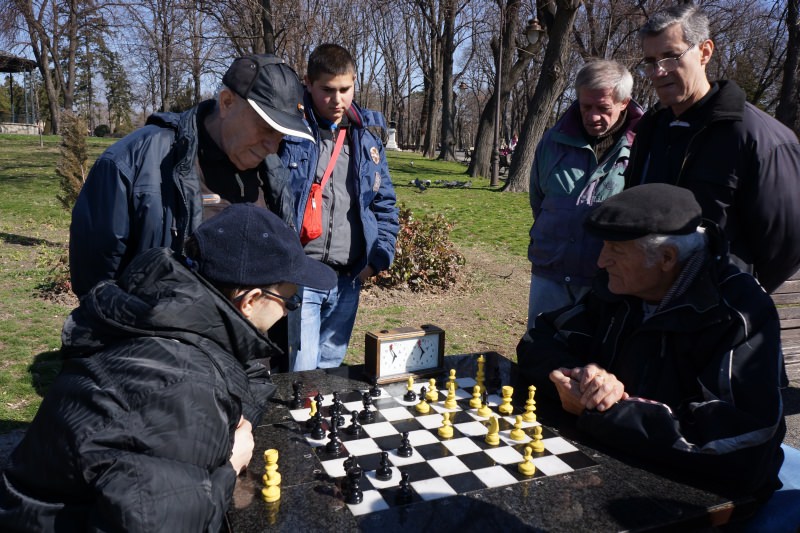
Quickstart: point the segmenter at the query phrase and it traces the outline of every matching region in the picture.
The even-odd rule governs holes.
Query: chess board
[[[311,438],[309,425],[310,405],[316,393],[304,399],[306,407],[290,411],[292,418],[303,427],[304,437],[318,457],[326,474],[340,482],[345,478],[344,461],[352,454],[363,471],[360,486],[364,497],[360,504],[346,504],[354,516],[359,516],[417,502],[433,500],[484,489],[509,485],[543,477],[563,474],[596,465],[593,460],[557,434],[542,426],[544,452],[532,454],[536,471],[533,476],[525,476],[516,469],[522,460],[525,448],[532,441],[533,429],[539,422],[522,423],[526,438],[521,441],[511,440],[510,434],[518,414],[523,414],[517,407],[511,416],[501,416],[496,411],[502,400],[498,395],[489,395],[488,404],[500,423],[500,445],[492,446],[484,442],[490,419],[479,416],[469,405],[475,380],[471,378],[457,378],[457,408],[445,409],[446,390],[438,390],[439,400],[430,403],[431,411],[422,415],[413,408],[419,401],[408,402],[403,399],[407,386],[401,383],[382,386],[380,396],[373,397],[374,421],[367,423],[362,421],[363,427],[358,437],[348,433],[351,417],[348,413],[363,410],[362,395],[366,390],[340,391],[339,397],[343,404],[345,424],[337,431],[343,447],[338,455],[331,454],[325,449],[328,442],[329,409],[333,398],[332,394],[323,395],[322,414],[325,437],[318,440]],[[379,468],[382,450],[387,452],[393,476],[387,482],[377,479],[375,471]],[[398,501],[401,472],[408,472],[413,495],[411,500]],[[448,440],[438,436],[444,411],[450,412],[454,435]],[[406,432],[414,452],[409,458],[397,454],[402,432]],[[424,381],[413,385],[418,397]]]

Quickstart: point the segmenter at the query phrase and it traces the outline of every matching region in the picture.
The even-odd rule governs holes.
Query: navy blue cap
[[[217,284],[233,287],[261,287],[281,283],[291,283],[321,290],[331,289],[337,282],[337,275],[331,268],[316,260],[306,256],[297,233],[286,225],[279,217],[265,208],[250,204],[233,204],[199,226],[194,234],[200,251],[198,271],[202,276]]]

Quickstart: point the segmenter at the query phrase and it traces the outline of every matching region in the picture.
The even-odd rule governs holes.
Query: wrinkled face
[[[609,291],[615,294],[635,296],[649,302],[659,302],[671,285],[674,279],[664,272],[661,261],[656,261],[654,265],[648,266],[646,252],[632,239],[631,241],[605,241],[598,260],[598,266],[606,270],[609,278],[608,285]]]
[[[665,72],[658,68],[650,77],[651,82],[662,105],[671,107],[677,116],[704,96],[708,90],[709,85],[706,77],[705,66],[710,59],[714,44],[709,40],[705,41],[690,49],[692,43],[686,43],[683,39],[683,31],[680,24],[673,24],[657,35],[644,37],[642,43],[644,61],[652,62],[671,57],[677,57],[686,52],[678,63],[678,68],[671,72]]]
[[[578,99],[583,125],[588,134],[595,137],[605,134],[616,124],[622,112],[628,104],[629,98],[619,102],[615,102],[613,94],[613,88],[603,89],[591,89],[582,87],[578,91]]]
[[[288,314],[283,300],[270,294],[262,293],[261,297],[255,300],[253,312],[249,318],[250,322],[258,329],[262,332],[265,333],[280,319]],[[282,283],[270,287],[269,290],[285,298],[289,298],[296,293],[298,287],[294,284],[288,283]]]
[[[353,101],[355,76],[351,74],[335,75],[322,74],[319,78],[312,82],[306,77],[305,81],[307,89],[310,93],[315,110],[320,116],[334,123],[338,124]]]
[[[247,170],[257,167],[267,155],[276,153],[284,134],[274,129],[261,118],[246,100],[227,90],[223,90],[220,96],[219,107],[220,124],[221,131],[220,138],[221,148],[238,170]]]

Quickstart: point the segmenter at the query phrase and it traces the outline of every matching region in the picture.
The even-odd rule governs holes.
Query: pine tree
[[[69,111],[62,111],[61,115],[62,133],[62,140],[60,146],[60,156],[56,171],[60,178],[60,193],[56,196],[66,210],[71,210],[85,181],[87,174],[88,149],[86,139],[87,126],[85,121],[80,117]]]

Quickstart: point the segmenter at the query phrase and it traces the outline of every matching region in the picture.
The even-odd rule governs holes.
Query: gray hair
[[[636,242],[643,251],[645,255],[645,266],[654,266],[660,256],[660,250],[666,246],[671,246],[676,249],[678,263],[683,263],[693,254],[706,246],[707,240],[704,228],[698,227],[694,233],[683,235],[673,235],[651,234],[637,239]]]
[[[690,45],[696,45],[710,38],[708,18],[702,10],[691,4],[680,4],[655,13],[638,32],[640,38],[658,35],[668,27],[680,22],[683,32],[683,40]]]
[[[575,88],[576,92],[583,88],[591,90],[614,89],[614,99],[617,103],[630,98],[633,85],[633,79],[628,69],[618,62],[613,60],[598,59],[594,59],[589,61],[581,68],[576,77],[575,84]]]

